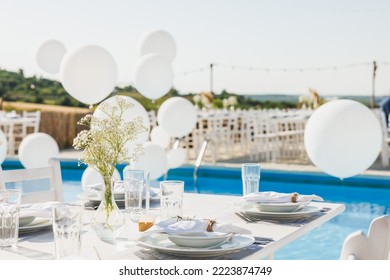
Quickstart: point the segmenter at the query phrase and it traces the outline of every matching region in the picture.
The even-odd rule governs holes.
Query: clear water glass
[[[21,197],[21,190],[0,190],[0,247],[6,247],[14,245],[17,245],[18,240],[19,224],[19,216]]]
[[[183,212],[183,201],[184,185],[184,181],[165,180],[160,182],[160,190],[161,198],[160,196],[161,204],[161,219],[164,220],[172,218],[179,216],[182,216]]]
[[[243,188],[243,196],[245,196],[251,193],[259,192],[260,177],[260,173],[261,169],[259,163],[245,163],[241,165],[242,180]]]
[[[84,208],[82,205],[74,204],[60,204],[53,207],[53,232],[55,244],[55,255],[56,259],[59,259],[71,257],[76,257],[80,256],[82,238],[83,214]]]
[[[125,200],[125,206],[126,212],[128,212],[132,221],[137,222],[142,214],[143,212],[142,204],[144,189],[144,170],[125,169],[124,172],[124,178]]]

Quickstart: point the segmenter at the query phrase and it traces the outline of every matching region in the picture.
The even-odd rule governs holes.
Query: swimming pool
[[[357,230],[362,230],[366,232],[372,219],[381,215],[390,213],[390,177],[370,176],[356,176],[342,181],[324,174],[267,170],[262,170],[260,186],[261,191],[295,192],[306,194],[314,193],[323,197],[325,201],[343,203],[347,206],[345,212],[277,252],[274,256],[275,259],[338,259],[343,241],[347,235]],[[182,167],[168,171],[168,179],[185,180],[185,192],[194,192],[233,195],[242,195],[241,172],[238,168],[213,167],[207,166],[199,168],[196,186],[194,185],[192,165]],[[80,181],[85,166],[80,166],[74,161],[61,161],[65,200],[70,201],[75,199],[78,193],[82,191]],[[6,161],[3,165],[3,169],[21,168],[19,161]],[[117,166],[121,174],[124,166]]]

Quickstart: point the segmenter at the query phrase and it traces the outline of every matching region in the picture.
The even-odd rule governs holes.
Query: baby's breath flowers
[[[111,190],[111,179],[117,164],[125,162],[136,161],[143,151],[142,146],[139,144],[130,152],[126,146],[126,143],[136,140],[140,133],[147,131],[147,128],[143,124],[141,117],[137,117],[129,121],[124,121],[124,113],[134,105],[123,98],[116,96],[114,105],[103,102],[99,107],[102,117],[100,118],[90,114],[87,115],[80,120],[78,124],[89,128],[78,133],[73,143],[73,147],[77,150],[83,150],[79,161],[93,168],[103,176],[105,186],[105,190],[104,194],[106,202],[106,209],[108,216],[112,209]]]

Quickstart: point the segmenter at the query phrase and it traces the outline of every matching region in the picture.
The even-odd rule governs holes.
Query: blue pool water
[[[345,212],[296,241],[277,252],[274,256],[275,259],[338,259],[343,241],[347,235],[357,230],[362,230],[366,232],[372,219],[381,215],[390,213],[390,177],[368,176],[356,176],[342,181],[321,173],[310,173],[266,170],[261,171],[260,191],[295,192],[306,194],[316,194],[322,196],[326,201],[346,204]],[[185,192],[193,192],[242,196],[241,171],[237,168],[201,167],[198,172],[198,179],[195,187],[193,177],[193,166],[185,166],[177,169],[169,170],[168,179],[185,180]],[[64,184],[64,195],[66,201],[74,200],[78,194],[82,191],[80,181],[85,166],[78,166],[77,162],[71,161],[62,161],[61,165]],[[4,169],[22,168],[18,161],[8,161],[2,164]],[[117,168],[122,173],[123,165]]]

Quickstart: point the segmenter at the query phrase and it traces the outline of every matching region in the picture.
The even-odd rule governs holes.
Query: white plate
[[[249,204],[245,206],[241,209],[249,215],[257,217],[270,218],[288,219],[292,219],[301,218],[310,215],[319,211],[320,210],[318,207],[312,206],[305,206],[295,211],[291,212],[270,212],[260,211],[256,206],[252,204]]]
[[[151,234],[142,236],[139,240],[139,244],[149,248],[155,249],[163,253],[172,255],[188,257],[204,257],[217,256],[227,254],[235,250],[245,248],[251,245],[254,241],[254,237],[249,235],[233,235],[229,241],[216,246],[202,248],[182,247],[175,244],[168,239],[168,235],[160,233]]]
[[[52,227],[52,220],[48,218],[38,218],[38,217],[34,219],[34,221],[29,224],[25,226],[20,226],[19,228],[19,232],[20,234],[29,233],[45,230],[46,230]]]
[[[99,192],[82,192],[77,195],[78,198],[82,200],[87,200],[91,201],[94,205],[98,205],[100,203],[101,199],[101,193]],[[113,194],[116,202],[117,202],[118,206],[124,206],[125,203],[124,194],[125,193],[117,192]],[[160,199],[159,194],[159,188],[151,188],[151,189],[154,193],[154,195],[150,197],[151,201]]]
[[[19,216],[19,227],[23,227],[28,225],[29,224],[33,222],[36,217],[34,216]]]
[[[306,205],[308,203],[298,203],[300,202],[295,203],[289,202],[285,202],[287,203],[257,203],[255,204],[259,211],[264,212],[292,212],[297,210],[302,207]]]
[[[179,246],[185,247],[202,248],[213,246],[229,241],[233,235],[232,233],[207,232],[201,232],[201,233],[189,235],[190,234],[168,234],[168,239],[174,243]]]

